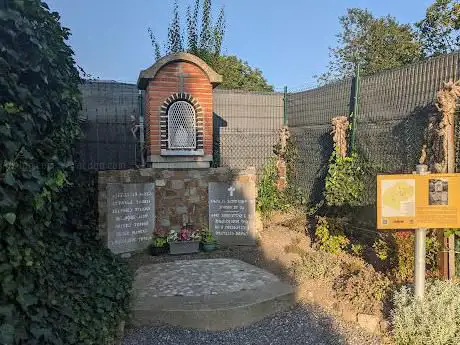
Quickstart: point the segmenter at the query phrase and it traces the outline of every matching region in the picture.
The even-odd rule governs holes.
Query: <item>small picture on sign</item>
[[[430,179],[429,182],[429,205],[448,205],[448,180],[446,179]]]

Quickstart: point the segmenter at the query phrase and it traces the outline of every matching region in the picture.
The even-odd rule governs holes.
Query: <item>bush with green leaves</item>
[[[414,298],[413,290],[405,286],[395,293],[393,300],[394,308],[391,315],[393,330],[393,335],[396,345],[430,344],[443,345],[460,344],[460,284],[447,281],[436,280],[428,283],[423,301],[420,301]]]
[[[6,0],[0,11],[0,72],[0,211],[0,283],[0,344],[106,344],[114,337],[119,324],[127,314],[132,274],[128,269],[97,241],[94,214],[87,212],[95,200],[85,195],[91,191],[77,181],[73,168],[73,146],[80,133],[78,117],[81,108],[79,86],[81,81],[73,59],[73,52],[66,42],[70,31],[60,26],[58,13],[51,13],[46,4],[38,0]]]
[[[317,217],[317,223],[315,231],[315,236],[317,241],[320,249],[332,254],[337,254],[343,250],[349,245],[350,241],[345,235],[343,229],[343,224],[337,219],[322,217]]]
[[[363,179],[364,171],[360,163],[357,153],[352,153],[352,156],[342,157],[336,148],[332,154],[329,161],[328,171],[325,182],[324,198],[328,206],[357,206],[361,204],[364,190],[364,186]]]
[[[291,206],[287,199],[284,191],[278,190],[277,185],[278,174],[274,157],[268,161],[264,166],[258,185],[258,192],[256,206],[257,210],[266,218],[269,218],[274,211],[287,211]]]

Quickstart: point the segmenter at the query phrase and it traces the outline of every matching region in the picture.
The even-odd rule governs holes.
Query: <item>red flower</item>
[[[179,240],[184,241],[189,241],[191,236],[191,230],[187,228],[181,228],[180,232],[179,233]]]

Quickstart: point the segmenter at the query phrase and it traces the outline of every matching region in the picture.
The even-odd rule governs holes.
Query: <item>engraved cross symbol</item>
[[[182,64],[180,64],[179,67],[179,75],[178,73],[179,81],[179,89],[181,93],[184,93],[185,83],[185,78],[189,76],[188,74],[184,73]]]
[[[228,189],[228,191],[231,197],[233,197],[233,194],[236,189],[234,188],[236,187],[230,186]]]

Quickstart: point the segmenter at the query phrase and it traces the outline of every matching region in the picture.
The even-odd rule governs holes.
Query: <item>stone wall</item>
[[[208,182],[234,182],[245,183],[256,180],[256,173],[255,168],[237,171],[225,168],[186,170],[169,170],[150,168],[144,169],[120,170],[101,171],[98,174],[98,182],[99,232],[106,244],[107,234],[107,185],[111,183],[123,184],[136,183],[155,183],[155,210],[156,226],[162,226],[170,228],[179,228],[185,220],[198,227],[208,225]]]

